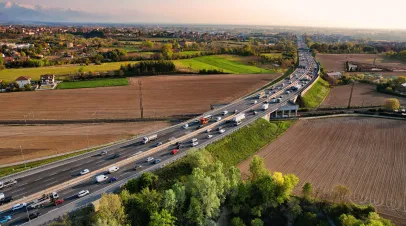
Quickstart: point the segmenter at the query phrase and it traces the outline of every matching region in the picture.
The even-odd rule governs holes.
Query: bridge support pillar
[[[295,110],[295,115],[297,118],[297,110]]]
[[[290,118],[291,114],[291,110],[288,111],[288,115]]]

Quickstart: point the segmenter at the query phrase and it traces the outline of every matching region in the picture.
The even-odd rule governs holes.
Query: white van
[[[108,169],[109,174],[110,173],[111,173],[115,172],[119,170],[119,167],[115,166],[111,167]]]
[[[96,182],[99,183],[100,183],[107,180],[108,178],[108,176],[102,175],[98,175],[100,176],[96,176]]]

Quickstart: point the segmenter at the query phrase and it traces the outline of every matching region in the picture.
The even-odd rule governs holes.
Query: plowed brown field
[[[144,113],[144,117],[152,117],[202,113],[209,110],[211,104],[230,102],[260,87],[276,78],[279,74],[254,74],[252,75],[213,75],[191,76],[157,76],[143,77],[130,79],[131,85],[122,87],[93,88],[85,89],[44,91],[13,93],[2,93],[0,99],[1,110],[0,115],[1,120],[14,119],[73,119],[116,118],[131,118],[140,117],[139,102],[138,80],[142,81]]]
[[[406,106],[406,98],[398,97],[386,94],[380,93],[376,91],[376,85],[358,83],[354,85],[353,95],[351,103],[352,106],[378,106],[383,105],[387,98],[397,98],[402,106]],[[320,106],[322,107],[348,107],[348,102],[350,95],[351,89],[351,85],[345,85],[343,86],[337,86],[331,89],[327,97]]]
[[[282,136],[259,152],[258,155],[264,157],[266,166],[272,171],[295,174],[301,179],[296,192],[307,182],[311,182],[316,188],[324,192],[329,192],[336,185],[344,184],[351,189],[351,201],[362,204],[371,203],[383,214],[396,218],[400,222],[406,222],[406,121],[383,119],[376,119],[357,117],[337,118],[306,120],[300,120],[294,125]],[[243,173],[248,172],[250,159],[240,164],[239,167]]]
[[[136,123],[111,123],[89,124],[52,125],[30,126],[0,126],[0,165],[10,163],[22,161],[20,146],[21,145],[24,154],[25,160],[33,159],[57,154],[66,153],[76,150],[84,149],[93,146],[100,145],[142,134],[162,128],[169,125],[169,123],[163,122],[138,122]]]

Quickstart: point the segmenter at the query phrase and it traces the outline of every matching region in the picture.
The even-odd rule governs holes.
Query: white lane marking
[[[42,178],[42,177],[37,179],[34,181],[38,181],[44,178]]]
[[[49,183],[45,185],[45,187],[53,184],[57,182],[58,181],[54,181],[54,182]]]
[[[60,208],[56,208],[54,209],[53,209],[47,212],[48,213],[50,213],[57,210],[58,209]]]
[[[50,178],[48,179],[43,181],[43,183],[53,180],[56,180],[56,178]]]
[[[11,191],[12,193],[16,193],[20,191],[26,189],[24,188],[20,188],[22,189],[12,190]]]

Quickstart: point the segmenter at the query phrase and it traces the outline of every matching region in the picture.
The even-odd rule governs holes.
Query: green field
[[[330,90],[328,82],[322,79],[323,78],[318,78],[314,85],[308,90],[302,98],[304,107],[307,108],[317,108],[322,102],[328,94]]]
[[[119,86],[125,86],[129,84],[127,78],[114,78],[110,79],[101,79],[85,81],[64,82],[60,83],[57,87],[57,89],[69,89],[88,88],[102,87]]]
[[[264,53],[262,54],[261,55],[261,56],[272,57],[273,58],[282,57],[282,53]]]
[[[205,56],[189,59],[175,60],[174,62],[178,69],[189,69],[193,71],[198,71],[203,69],[210,70],[215,70],[222,71],[226,73],[239,74],[262,74],[273,73],[273,71],[253,66],[247,65],[244,61],[244,57],[225,55],[213,55],[211,56]]]
[[[87,66],[73,65],[60,66],[50,67],[32,68],[10,69],[0,70],[0,80],[13,81],[17,78],[21,76],[28,76],[32,78],[32,80],[40,80],[40,75],[47,74],[53,74],[57,75],[66,74],[76,73],[79,69],[83,67],[85,72],[98,72],[115,70],[119,69],[121,65],[129,64],[129,63],[133,64],[137,61],[124,61],[122,62],[104,63],[101,65],[91,65]]]

